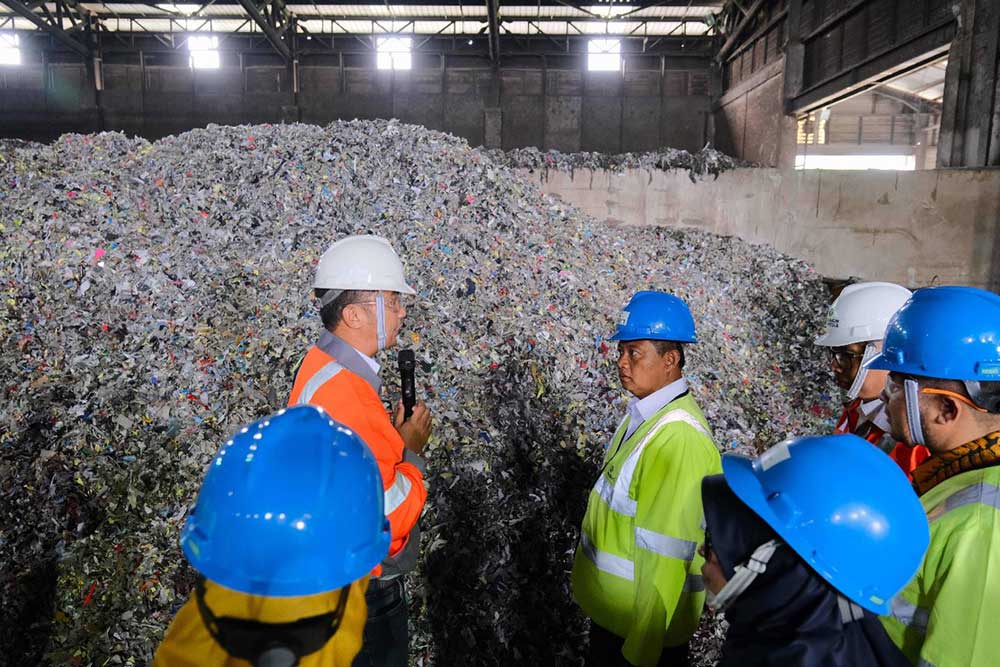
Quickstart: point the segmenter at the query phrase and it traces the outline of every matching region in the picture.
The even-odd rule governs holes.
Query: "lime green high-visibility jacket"
[[[959,474],[940,483],[920,498],[930,525],[930,544],[922,565],[913,579],[891,603],[891,615],[881,619],[890,637],[912,662],[923,667],[983,667],[1000,665],[1000,648],[997,644],[996,625],[1000,616],[1000,465]]]
[[[656,665],[663,647],[681,645],[690,639],[698,625],[705,598],[697,546],[704,538],[701,482],[704,476],[721,473],[721,459],[701,410],[689,394],[681,395],[648,419],[627,439],[628,418],[619,428],[605,456],[605,467],[590,495],[572,573],[573,594],[578,604],[595,623],[624,638],[623,655],[633,665]]]

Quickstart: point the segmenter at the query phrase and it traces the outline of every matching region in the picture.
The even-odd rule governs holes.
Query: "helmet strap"
[[[847,395],[851,401],[857,398],[861,391],[868,374],[868,369],[864,367],[866,363],[879,354],[876,343],[873,341],[867,343],[858,371],[851,386],[848,390]]]
[[[376,293],[375,301],[376,307],[377,333],[377,350],[381,351],[385,349],[387,340],[386,330],[384,297],[381,291]]]
[[[920,391],[919,384],[915,379],[908,378],[904,380],[904,391],[906,411],[911,440],[913,445],[925,445],[919,408],[919,395]]]
[[[723,611],[729,606],[751,585],[758,575],[764,573],[767,565],[781,542],[777,540],[771,540],[757,547],[745,564],[737,565],[734,569],[734,575],[718,593],[713,595],[709,590],[707,597],[707,603],[717,612]]]
[[[327,613],[304,618],[288,623],[266,623],[248,619],[216,616],[206,602],[206,579],[200,575],[196,581],[195,599],[203,624],[215,641],[232,657],[245,660],[255,667],[296,667],[301,658],[319,651],[337,633],[344,615],[352,584],[342,587],[338,593],[339,597],[336,609]]]
[[[342,294],[344,290],[334,289],[328,289],[323,295],[320,300],[320,309],[324,308],[334,301]]]

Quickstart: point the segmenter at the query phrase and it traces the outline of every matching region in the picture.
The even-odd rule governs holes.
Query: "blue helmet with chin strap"
[[[979,382],[1000,380],[1000,295],[972,287],[943,286],[922,289],[915,292],[889,322],[882,352],[867,364],[867,368],[917,376],[966,382],[975,401]],[[1000,411],[998,405],[980,405],[992,412]]]
[[[686,303],[674,295],[657,291],[640,291],[635,294],[624,308],[615,333],[609,339],[613,341],[658,340],[686,343],[697,343],[693,317]]]
[[[793,437],[774,446],[755,459],[730,454],[722,457],[724,477],[731,490],[821,577],[851,601],[877,614],[888,614],[890,600],[908,583],[919,567],[930,541],[926,514],[901,468],[880,450],[855,435]],[[772,542],[760,547],[753,559],[765,565],[776,544]],[[753,579],[753,568],[744,568],[739,577],[744,590]],[[734,597],[742,591],[722,591]]]
[[[221,447],[209,466],[194,509],[183,529],[180,541],[187,560],[204,577],[237,592],[272,597],[305,596],[339,589],[369,574],[389,552],[390,532],[383,508],[383,486],[377,463],[364,442],[353,432],[330,418],[321,408],[298,405],[244,427]]]
[[[1000,295],[976,288],[956,286],[942,286],[917,290],[888,323],[882,352],[865,364],[866,369],[891,371],[905,376],[903,384],[911,444],[925,444],[922,421],[919,408],[920,378],[927,378],[960,381],[977,409],[992,413],[1000,413],[1000,393],[983,391],[983,382],[1000,382]]]

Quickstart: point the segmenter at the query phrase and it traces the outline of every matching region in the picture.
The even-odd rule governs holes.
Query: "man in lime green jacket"
[[[1000,664],[994,628],[1000,615],[1000,295],[968,287],[937,287],[916,291],[889,323],[882,354],[871,361],[868,367],[890,371],[884,394],[894,438],[910,446],[925,444],[933,455],[913,471],[913,481],[930,524],[930,545],[918,573],[891,603],[891,614],[882,618],[885,629],[911,662],[922,667],[983,667]]]
[[[690,393],[683,375],[684,357],[683,343],[696,343],[694,321],[684,301],[664,292],[637,292],[626,307],[613,339],[619,342],[618,371],[623,387],[635,397],[607,450],[601,475],[590,495],[572,573],[573,594],[578,604],[592,621],[588,665],[687,665],[688,643],[698,625],[705,598],[697,546],[704,538],[700,488],[703,477],[721,472],[721,461],[705,418]]]

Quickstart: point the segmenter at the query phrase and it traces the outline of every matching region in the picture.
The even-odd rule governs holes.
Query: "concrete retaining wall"
[[[546,192],[557,196],[597,218],[618,225],[654,225],[702,229],[724,235],[735,235],[753,243],[768,244],[787,254],[808,261],[827,277],[894,281],[912,287],[934,284],[964,284],[1000,290],[1000,169],[971,169],[900,172],[801,171],[770,169],[741,169],[693,184],[685,172],[631,171],[620,174],[579,170],[572,174],[556,172],[525,173]]]

